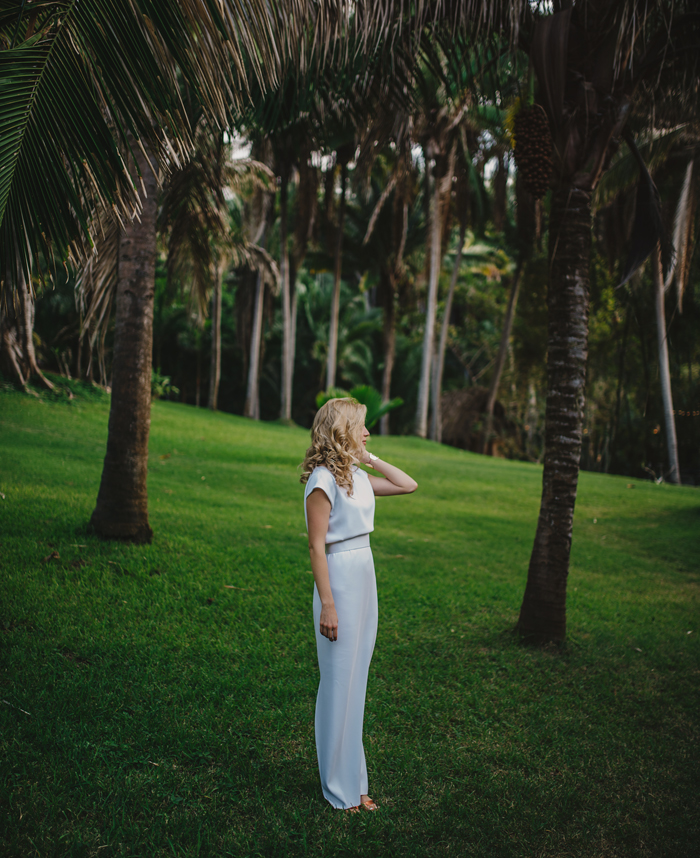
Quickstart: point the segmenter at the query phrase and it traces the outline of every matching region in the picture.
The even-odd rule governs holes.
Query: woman
[[[323,794],[333,807],[353,811],[378,809],[368,794],[368,780],[362,738],[364,707],[368,672],[376,637],[378,612],[375,573],[368,535],[374,528],[375,497],[412,493],[418,484],[400,469],[385,462],[365,450],[369,432],[365,427],[366,407],[349,398],[329,400],[316,414],[311,432],[312,442],[304,461],[301,482],[306,484],[304,499],[311,563],[315,583],[313,609],[319,666],[321,676],[316,705],[315,726],[317,754]],[[356,465],[368,464],[383,476],[370,476]]]

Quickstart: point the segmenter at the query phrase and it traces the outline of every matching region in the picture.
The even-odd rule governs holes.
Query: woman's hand
[[[331,641],[336,641],[338,634],[338,619],[335,607],[333,605],[322,607],[320,619],[320,633]]]

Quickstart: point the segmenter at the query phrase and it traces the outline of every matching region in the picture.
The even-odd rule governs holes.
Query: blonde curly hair
[[[349,496],[353,493],[352,467],[363,455],[362,435],[367,409],[355,399],[349,397],[330,399],[320,408],[315,417],[311,432],[312,443],[306,452],[305,458],[301,466],[303,471],[299,481],[305,485],[316,466],[325,466],[335,478],[337,485],[346,488]]]

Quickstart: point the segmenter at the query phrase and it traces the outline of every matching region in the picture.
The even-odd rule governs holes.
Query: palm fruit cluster
[[[546,113],[540,105],[535,104],[519,111],[514,119],[514,158],[525,188],[537,199],[542,198],[549,187],[553,165],[551,156],[553,143]]]

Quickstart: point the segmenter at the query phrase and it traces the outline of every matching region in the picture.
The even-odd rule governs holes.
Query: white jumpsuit
[[[353,476],[353,496],[337,485],[333,476],[325,467],[316,467],[306,485],[304,501],[315,488],[323,489],[332,505],[326,541],[330,583],[338,618],[338,638],[333,643],[319,633],[321,604],[317,589],[314,585],[313,611],[320,675],[316,707],[315,728],[318,763],[323,794],[334,808],[345,808],[360,805],[360,795],[368,793],[368,779],[362,737],[367,678],[376,638],[378,614],[375,573],[368,535],[373,529],[375,498],[367,473],[356,467]]]

